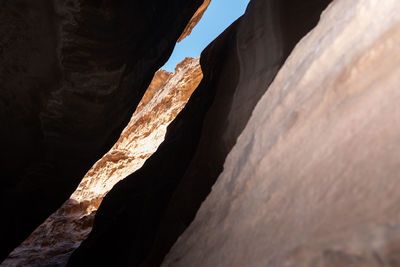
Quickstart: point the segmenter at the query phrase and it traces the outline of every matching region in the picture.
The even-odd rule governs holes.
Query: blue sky
[[[199,23],[195,27],[190,35],[180,42],[176,44],[175,48],[169,60],[162,68],[167,71],[174,72],[175,66],[186,57],[198,57],[204,48],[210,43],[238,18],[243,14],[250,0],[211,0],[211,3]]]

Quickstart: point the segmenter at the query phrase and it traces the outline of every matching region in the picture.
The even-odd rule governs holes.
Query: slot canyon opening
[[[204,49],[200,57],[203,78],[183,110],[169,126],[165,140],[140,169],[116,185],[105,198],[96,216],[92,233],[72,255],[69,262],[70,267],[96,263],[138,266],[159,266],[176,241],[192,222],[201,204],[206,198],[223,169],[225,160],[248,121],[257,102],[264,94],[296,44],[318,23],[321,13],[330,1],[311,0],[305,6],[303,1],[251,1],[245,15],[241,17],[233,23],[209,45]],[[111,247],[106,244],[119,244],[117,248]]]
[[[201,204],[210,192],[213,185],[223,170],[225,160],[248,121],[256,104],[266,91],[297,42],[317,24],[320,14],[330,0],[309,0],[305,6],[302,1],[251,1],[205,0],[185,29],[169,60],[154,76],[129,122],[114,145],[86,174],[76,190],[66,202],[31,234],[5,261],[5,265],[56,265],[83,266],[87,265],[134,266],[159,266],[178,238],[192,222]],[[249,2],[245,15],[238,18],[243,12]],[[181,39],[190,32],[186,39]]]
[[[190,31],[188,36],[186,32],[179,38],[169,59],[161,68],[172,73],[177,64],[182,61],[186,57],[200,57],[201,52],[216,38],[236,20],[243,15],[250,0],[236,0],[232,1],[226,0],[206,0],[204,3],[206,9],[200,8],[199,11],[204,13],[199,21],[195,21],[195,26]],[[189,23],[188,27],[193,25]]]
[[[178,45],[165,70],[160,70],[172,53],[177,42],[193,31],[211,0],[34,0],[0,0],[0,88],[1,169],[0,206],[2,213],[0,229],[0,266],[163,266],[167,267],[240,266],[364,266],[400,265],[399,173],[400,93],[398,89],[400,52],[400,0],[250,0],[243,15],[231,24],[198,54],[185,52],[180,59]],[[227,11],[236,0],[232,0],[216,16]]]
[[[85,175],[75,191],[65,203],[43,223],[18,247],[11,253],[5,264],[14,265],[14,260],[29,256],[30,260],[40,264],[57,262],[58,265],[65,265],[72,251],[78,247],[91,231],[96,213],[104,197],[112,188],[116,184],[142,167],[145,162],[157,149],[164,139],[168,126],[184,107],[203,77],[198,58],[191,58],[187,57],[176,66],[174,74],[161,69],[155,73],[153,79],[132,116],[130,121],[121,134],[118,140],[110,150],[100,159],[94,165]],[[42,248],[38,252],[37,247]]]
[[[200,83],[203,76],[200,65],[200,53],[234,21],[243,14],[247,5],[250,0],[236,1],[232,3],[227,0],[205,0],[188,24],[178,41],[168,61],[155,74],[149,86],[132,116],[130,121],[121,134],[118,140],[108,152],[96,162],[83,178],[70,198],[55,212],[49,217],[19,246],[9,256],[3,264],[52,264],[65,265],[72,253],[91,232],[97,211],[107,193],[119,182],[141,168],[146,161],[157,149],[164,139],[168,126],[184,107],[191,95]]]

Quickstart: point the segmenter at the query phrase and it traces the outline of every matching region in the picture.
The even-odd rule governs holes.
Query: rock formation
[[[202,74],[199,63],[199,59],[187,58],[176,67],[174,74],[161,70],[156,73],[149,87],[138,106],[129,123],[114,146],[88,171],[76,190],[66,202],[40,226],[17,248],[13,251],[3,263],[4,266],[52,265],[65,266],[71,253],[87,236],[91,230],[95,213],[103,198],[116,183],[141,167],[145,161],[157,148],[164,138],[167,126],[183,108],[192,93],[202,79]]]
[[[94,229],[69,258],[68,266],[375,266],[400,266],[400,105],[400,66],[400,2],[396,0],[251,0],[245,13],[204,50],[200,58],[203,78],[186,105],[168,127],[164,141],[139,169],[122,180],[118,168],[121,152],[109,153],[97,166],[106,169],[104,179],[117,183],[104,198],[93,220],[90,207],[97,206],[110,187],[98,175],[95,167],[64,207],[75,207],[55,214],[82,214],[84,219],[73,223],[77,236],[68,236],[57,239],[56,231],[51,230],[52,240],[73,241],[65,247],[74,248],[87,234],[86,225]],[[65,38],[84,50],[62,49],[58,38],[42,41],[10,35],[10,43],[29,43],[36,49],[27,59],[50,48],[56,56],[45,57],[40,74],[30,76],[31,85],[14,91],[38,97],[36,93],[25,88],[40,88],[40,78],[51,74],[55,88],[75,88],[84,101],[47,101],[61,96],[50,90],[38,99],[47,105],[35,113],[28,102],[37,99],[3,95],[1,100],[8,105],[7,113],[13,115],[19,101],[26,101],[26,114],[47,114],[51,111],[67,112],[63,120],[53,117],[51,124],[42,123],[42,133],[58,133],[42,139],[53,149],[41,152],[45,159],[53,158],[63,166],[53,172],[71,177],[87,166],[88,159],[109,145],[128,111],[128,102],[136,104],[151,73],[171,50],[171,43],[192,29],[190,20],[195,22],[208,1],[175,1],[167,4],[153,1],[141,3],[129,10],[130,5],[120,7],[135,13],[145,24],[132,29],[128,16],[113,17],[111,1],[85,9],[70,9],[83,15],[74,18],[77,22],[56,29],[92,37],[100,50],[92,49],[83,37]],[[2,197],[14,200],[21,196],[21,202],[9,206],[20,208],[8,223],[18,222],[37,211],[21,209],[27,186],[37,184],[9,178]],[[167,93],[154,88],[167,86],[162,77],[171,81],[167,72],[159,72],[160,81],[152,83],[136,114],[146,113],[153,100]],[[34,36],[51,36],[55,19],[43,0],[28,4],[33,8],[49,11],[39,21],[43,25],[38,33],[27,27]],[[36,141],[25,151],[19,147],[10,153],[20,161],[5,160],[16,174],[41,145]],[[4,121],[9,129],[21,129],[27,134],[20,142],[26,145],[40,137],[33,123],[23,124],[13,117]],[[107,27],[89,34],[91,27],[104,26],[98,16],[125,26],[115,33],[117,38],[100,38]],[[31,252],[36,249],[35,244],[45,247],[43,234],[48,226],[58,224],[54,215],[31,235],[36,242],[26,243]],[[46,173],[37,171],[38,184],[64,192],[62,196],[47,199],[60,200],[74,183],[61,178],[66,184],[47,184]],[[131,147],[138,153],[148,154],[146,145],[135,146],[127,141],[134,131],[125,130],[114,148]],[[164,118],[158,113],[151,118],[133,123],[143,133],[154,134],[153,117]],[[16,62],[16,66],[3,71],[32,73],[19,67],[17,53],[7,52],[7,63]],[[100,110],[88,108],[88,115],[81,115],[86,99],[92,104],[105,105]],[[79,57],[60,62],[58,52]],[[21,137],[7,132],[11,147]],[[5,88],[15,88],[19,77],[15,76]],[[0,6],[8,10],[14,1],[3,1]],[[21,246],[14,259],[27,255]],[[92,141],[89,137],[90,128],[99,132]],[[62,263],[69,255],[60,245],[61,251]],[[59,78],[57,68],[50,68],[55,61],[62,70]],[[9,12],[6,21],[12,21],[17,13]],[[22,32],[27,29],[16,24],[14,31]],[[108,45],[120,48],[122,52],[112,49],[106,53]],[[108,81],[118,75],[116,86]],[[66,233],[66,226],[59,226],[59,233]],[[96,64],[92,74],[85,69]],[[58,263],[57,255],[47,263]],[[132,47],[141,37],[145,42]],[[113,87],[113,93],[99,95]],[[21,188],[20,195],[9,188]],[[124,166],[136,164],[127,160]],[[32,194],[42,192],[35,187]],[[72,16],[56,18],[63,21]],[[123,56],[124,50],[130,57]]]
[[[303,6],[303,1],[264,1],[260,0],[251,2],[245,15],[231,26],[202,53],[201,62],[204,78],[184,109],[169,127],[165,141],[141,169],[115,186],[106,197],[97,214],[93,231],[72,256],[70,262],[70,266],[79,266],[87,264],[115,263],[122,266],[127,265],[157,266],[178,237],[191,222],[199,206],[210,191],[211,187],[222,170],[225,158],[248,121],[254,107],[297,42],[317,24],[320,14],[330,1],[308,1],[308,6]],[[118,246],[110,248],[108,244],[118,244]]]
[[[202,17],[204,13],[207,9],[209,5],[211,2],[211,0],[204,0],[203,4],[200,6],[187,25],[182,34],[179,38],[177,42],[179,42],[181,41],[190,34],[194,27],[195,27]]]
[[[5,257],[69,197],[91,166],[112,147],[130,118],[155,73],[167,60],[177,40],[196,11],[203,4],[202,0],[174,0],[170,1],[156,0],[137,1],[123,0],[119,1],[63,0],[0,0],[0,120],[1,174],[0,205],[3,219],[0,224],[0,261]]]
[[[400,266],[400,178],[400,92],[399,88],[400,76],[400,2],[395,0],[384,1],[368,0],[336,0],[324,13],[318,26],[299,43],[267,91],[256,106],[248,123],[225,161],[224,168],[206,201],[202,205],[194,221],[174,246],[162,266]]]

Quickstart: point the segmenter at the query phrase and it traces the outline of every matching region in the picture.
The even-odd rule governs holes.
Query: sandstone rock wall
[[[97,214],[93,231],[87,239],[71,258],[70,265],[75,266],[97,262],[112,262],[116,260],[120,265],[130,264],[136,266],[158,266],[169,249],[178,237],[191,222],[199,206],[209,192],[215,180],[222,171],[225,158],[246,124],[256,103],[266,90],[294,46],[318,21],[320,14],[330,1],[310,1],[304,6],[303,1],[260,1],[251,1],[245,15],[232,25],[202,53],[201,63],[204,74],[203,80],[183,111],[170,126],[165,141],[158,150],[140,170],[117,185],[106,197]],[[108,244],[119,244],[114,248],[109,248]]]
[[[146,161],[142,168],[115,185],[113,189],[106,195],[97,213],[93,229],[89,236],[72,255],[68,266],[97,265],[101,264],[123,266],[128,265],[137,266],[143,262],[150,249],[162,215],[165,210],[171,196],[190,161],[198,142],[204,115],[214,98],[215,92],[212,88],[208,90],[199,90],[208,80],[203,79],[199,86],[194,92],[186,106],[169,126],[167,130],[166,138],[155,153]],[[203,77],[212,73],[218,76],[218,68],[209,67]],[[206,61],[212,66],[211,58],[202,56],[201,61],[203,66]],[[220,38],[231,38],[225,35]],[[116,244],[111,246],[106,244]]]
[[[400,79],[400,2],[396,0],[336,0],[332,1],[312,0],[252,0],[244,16],[240,18],[203,51],[200,60],[204,77],[185,107],[168,127],[165,140],[140,169],[117,183],[105,197],[95,217],[92,231],[70,258],[68,266],[180,266],[400,266],[400,181],[399,177],[400,165]],[[129,4],[115,17],[113,2],[75,6],[83,1],[68,1],[68,10],[80,16],[57,17],[59,1],[49,9],[48,1],[29,2],[29,9],[47,14],[37,19],[34,12],[24,17],[28,22],[37,20],[42,27],[33,29],[16,24],[13,30],[25,34],[19,35],[6,28],[8,41],[0,44],[13,52],[0,54],[9,63],[16,61],[15,68],[0,70],[12,77],[1,99],[9,115],[23,106],[20,115],[28,124],[19,123],[17,119],[4,119],[10,144],[33,143],[17,163],[6,157],[2,162],[10,162],[13,177],[25,177],[27,163],[38,179],[28,184],[24,179],[7,179],[2,202],[21,201],[2,209],[11,218],[1,230],[12,229],[9,236],[32,224],[31,215],[45,216],[33,208],[41,203],[26,193],[26,188],[32,188],[32,196],[41,191],[40,185],[66,190],[71,186],[47,184],[48,173],[69,175],[83,169],[81,153],[100,151],[115,135],[107,132],[109,123],[117,131],[113,119],[122,123],[121,115],[128,111],[116,104],[127,97],[138,99],[137,91],[127,90],[145,82],[147,76],[169,51],[167,47],[185,30],[182,21],[196,21],[201,9],[195,15],[190,2],[140,2],[135,6],[138,17],[149,23],[133,32],[139,37],[151,28],[155,31],[147,43],[132,48],[130,40],[122,38],[127,31]],[[76,236],[52,236],[53,240],[76,241],[51,250],[42,234],[54,226],[65,234],[69,228],[57,224],[57,218],[51,217],[25,247],[30,252],[41,246],[58,255],[50,263],[65,262],[66,248],[74,248],[86,235],[93,222],[92,209],[100,204],[101,198],[110,188],[104,179],[116,182],[124,175],[117,177],[119,152],[105,157],[97,166],[106,168],[104,178],[96,175],[96,165],[73,196],[80,204],[70,201],[57,214],[79,214],[84,220],[73,220]],[[91,103],[101,103],[113,110],[81,116],[78,102],[59,97],[71,91],[44,90],[39,102],[44,103],[39,120],[45,129],[43,137],[36,127],[35,98],[25,97],[34,84],[39,84],[43,79],[50,83],[42,88],[72,88],[74,80],[81,85],[99,86]],[[54,51],[75,55],[62,63],[45,56],[40,74],[19,67],[22,61],[28,67],[32,55],[41,55],[43,47]],[[122,26],[118,42],[106,40],[105,47],[92,50],[93,43],[82,37],[92,36],[98,45],[101,30],[115,32],[115,29],[102,28],[110,18]],[[60,31],[65,26],[74,33],[72,40],[86,49],[76,51],[69,46],[60,46],[57,37],[41,43],[34,37]],[[129,60],[139,65],[121,64],[121,53],[104,54],[107,45],[135,49]],[[161,80],[152,85],[137,110],[142,114],[155,96],[161,96],[155,88],[168,84]],[[145,145],[136,146],[126,138],[134,134],[128,127],[115,147],[133,147],[138,154],[143,147],[143,155],[148,154]],[[97,119],[92,129],[106,131],[90,141],[85,130],[89,118],[100,118],[96,115],[106,115],[97,127]],[[64,163],[50,172],[55,165],[41,158],[33,166],[30,160],[41,147],[41,137],[47,146],[40,155]],[[159,17],[153,21],[153,14],[164,15],[166,20],[179,9],[192,10],[169,25]],[[121,82],[111,94],[101,98],[111,76]],[[23,10],[22,0],[0,2],[6,10]],[[21,87],[16,86],[20,76],[11,76],[10,72],[27,74],[33,80]],[[18,52],[25,42],[35,49],[22,60]],[[20,21],[19,12],[9,12],[0,19],[6,21]],[[154,129],[139,121],[132,124],[152,136]],[[87,71],[87,67],[109,66],[107,74]],[[25,139],[13,134],[13,129],[22,129],[29,133]],[[167,44],[163,44],[165,29],[181,29],[169,34]],[[90,89],[76,93],[85,99],[93,93]],[[63,118],[48,116],[59,112],[68,112]],[[22,246],[14,259],[27,253]],[[14,156],[25,150],[16,148],[9,156]],[[89,34],[88,29],[94,25],[100,30]],[[84,126],[68,127],[70,120]],[[158,76],[170,79],[168,73],[160,72]],[[12,238],[6,237],[3,242],[8,247]],[[45,79],[48,74],[55,79],[50,81]],[[79,155],[73,161],[68,155]],[[10,206],[19,208],[9,213]],[[320,13],[328,6],[320,21]],[[56,155],[48,154],[48,146]],[[67,19],[75,23],[61,23]],[[60,198],[48,196],[44,200]]]
[[[163,65],[171,53],[175,43],[196,11],[204,1],[198,0],[101,1],[81,0],[5,0],[0,2],[0,124],[1,133],[0,144],[2,151],[0,161],[1,176],[0,203],[3,219],[0,224],[0,261],[69,197],[89,168],[111,148],[126,125],[149,84],[156,70]]]
[[[318,26],[299,43],[267,91],[256,106],[248,123],[225,162],[223,171],[206,200],[202,205],[194,221],[174,246],[162,266],[399,266],[400,214],[400,141],[400,93],[399,89],[400,79],[400,2],[395,0],[384,1],[370,0],[335,0],[324,13]]]
[[[2,266],[22,266],[33,265],[46,266],[50,265],[65,266],[70,255],[90,233],[95,213],[103,198],[116,183],[141,167],[145,161],[157,148],[164,138],[167,126],[176,116],[184,106],[192,93],[202,79],[202,74],[198,58],[187,58],[175,68],[175,74],[160,70],[156,73],[149,87],[138,106],[129,123],[122,133],[116,144],[90,169],[68,201],[31,234],[23,243],[14,250],[2,264]]]
[[[147,259],[150,265],[154,266],[160,264],[153,261],[166,254],[177,238],[192,221],[199,207],[211,190],[212,186],[223,169],[223,165],[226,157],[236,142],[237,138],[247,123],[256,104],[260,98],[265,92],[296,43],[315,26],[319,19],[320,14],[330,1],[299,1],[251,1],[245,15],[238,21],[234,40],[226,40],[231,43],[227,49],[231,51],[228,57],[221,62],[218,53],[213,55],[213,62],[219,62],[220,74],[216,76],[208,76],[204,79],[210,79],[214,82],[207,85],[217,92],[213,103],[206,115],[199,144],[195,154],[172,198],[158,230],[157,238],[152,250]],[[218,40],[209,46],[219,46]],[[210,66],[204,65],[204,69]]]

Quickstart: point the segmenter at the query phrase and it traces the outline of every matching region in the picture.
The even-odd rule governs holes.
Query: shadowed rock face
[[[218,39],[228,40],[218,47],[201,56],[201,65],[207,65],[211,67],[203,70],[203,80],[193,94],[185,107],[167,129],[166,138],[153,156],[148,159],[141,169],[117,184],[104,199],[96,216],[96,222],[90,235],[72,255],[69,262],[69,266],[80,266],[88,264],[113,264],[121,266],[137,266],[141,264],[147,255],[152,245],[155,233],[162,215],[172,194],[190,162],[191,158],[195,151],[201,133],[202,121],[214,98],[215,92],[212,86],[208,86],[211,81],[204,78],[211,75],[220,76],[220,67],[213,68],[213,52],[219,52],[219,57],[225,60],[230,50],[226,49],[233,40],[234,31],[228,30]],[[111,247],[107,244],[116,244]]]
[[[69,266],[191,266],[400,266],[400,141],[400,80],[400,2],[396,0],[334,0],[319,20],[320,13],[331,1],[311,0],[252,0],[244,16],[235,22],[204,51],[200,59],[204,77],[186,106],[168,128],[165,140],[140,169],[117,184],[104,199],[96,215],[93,231],[70,258]],[[134,30],[135,36],[144,36],[150,26],[161,35],[166,34],[153,25],[167,13],[172,3],[147,6],[149,2],[134,4],[141,10],[129,11],[130,5],[115,6],[114,2],[88,3],[77,6],[78,1],[55,2],[52,9],[47,9],[49,1],[29,2],[29,11],[36,10],[47,15],[35,17],[36,12],[26,12],[26,18],[43,26],[36,28],[33,23],[4,30],[7,37],[1,45],[12,51],[6,54],[7,65],[16,62],[15,67],[2,69],[3,73],[29,73],[35,82],[45,80],[59,91],[45,90],[49,85],[36,87],[44,91],[40,98],[34,98],[24,86],[17,87],[18,79],[9,79],[3,99],[5,113],[38,116],[43,136],[45,147],[37,161],[43,165],[29,163],[39,178],[37,183],[25,184],[26,170],[15,166],[31,161],[11,162],[8,170],[16,167],[22,175],[18,185],[7,180],[4,201],[19,190],[23,199],[12,207],[35,207],[39,202],[30,202],[24,186],[41,185],[51,170],[65,174],[75,173],[95,149],[97,140],[105,146],[123,113],[125,102],[136,87],[153,67],[159,63],[164,46],[158,37],[133,48],[133,40],[123,38],[128,29],[110,30],[115,39],[86,29],[104,29],[98,16],[117,21],[115,25],[129,25],[130,17],[122,15],[131,12],[151,24]],[[74,196],[83,204],[72,203],[73,207],[88,214],[80,227],[92,224],[91,207],[99,205],[100,200],[94,197],[93,189],[106,189],[98,180],[86,177]],[[30,135],[21,141],[32,145],[26,155],[34,156],[41,143],[36,143],[35,126],[4,117],[4,121],[12,146],[12,127],[23,127]],[[55,50],[56,64],[51,60],[53,56],[43,57],[43,65],[42,69],[19,68],[20,61],[29,66],[29,59],[37,53],[44,53],[43,47]],[[131,60],[126,64],[118,64],[126,59],[117,52],[109,54],[92,43],[117,46]],[[75,132],[74,123],[80,123],[83,134],[85,129],[104,130],[93,140]],[[78,107],[88,99],[104,107],[84,113]],[[6,11],[15,6],[24,11],[28,4],[18,0],[1,2]],[[26,35],[45,36],[54,31],[58,37],[41,43],[38,38],[22,38]],[[66,49],[77,58],[70,59],[63,48],[78,42],[84,50]],[[0,19],[7,21],[19,21],[18,12],[9,12]],[[103,86],[112,75],[119,82],[117,87]],[[35,211],[14,211],[17,221]],[[143,100],[149,104],[157,94],[152,88]],[[64,106],[78,112],[58,117]],[[104,129],[86,116],[99,119],[92,112],[102,117]],[[56,152],[57,166],[51,164],[49,151]],[[34,100],[44,104],[37,113],[33,112]],[[33,48],[32,53],[17,51],[26,44]],[[106,59],[111,60],[105,76],[102,67]],[[87,68],[93,69],[96,78],[90,79]],[[63,8],[75,16],[61,16]],[[161,17],[146,20],[148,14],[157,14]],[[127,130],[122,133],[122,140],[132,132]],[[119,10],[116,17],[106,9]],[[138,107],[138,113],[147,110],[145,105]],[[118,154],[106,158],[112,161],[119,158]],[[61,208],[60,212],[76,212]],[[166,30],[171,25],[160,24]],[[153,86],[163,86],[164,80]],[[87,45],[88,36],[94,39]],[[72,168],[64,171],[59,166]],[[178,24],[182,32],[185,25]],[[46,80],[47,74],[54,80]]]
[[[3,219],[0,225],[0,236],[1,242],[0,259],[4,258],[11,250],[27,237],[29,233],[65,201],[91,166],[114,144],[146,90],[155,72],[168,58],[176,41],[197,9],[204,2],[200,0],[183,0],[163,1],[159,0],[139,1],[39,0],[5,0],[0,2],[0,97],[1,145],[2,151],[0,161],[2,183],[0,204]]]
[[[184,106],[192,93],[202,79],[202,74],[198,58],[187,58],[176,67],[174,74],[161,70],[157,71],[150,85],[125,129],[116,143],[87,173],[75,191],[67,201],[29,236],[24,242],[13,251],[3,263],[6,266],[21,266],[34,265],[47,266],[52,265],[65,266],[70,255],[90,233],[96,211],[107,192],[118,182],[141,167],[145,161],[157,148],[164,138],[167,126],[176,116]]]
[[[400,266],[400,236],[400,105],[399,79],[400,75],[400,2],[395,0],[384,1],[366,0],[335,0],[324,13],[318,26],[299,43],[255,108],[250,119],[224,163],[224,170],[190,226],[179,239],[165,260],[162,266]]]
[[[159,149],[140,170],[120,183],[107,195],[96,216],[94,228],[89,237],[73,255],[70,261],[70,266],[79,266],[84,264],[116,261],[122,265],[130,264],[134,266],[158,266],[163,258],[177,238],[191,222],[198,208],[218,176],[222,171],[225,158],[246,124],[256,103],[266,90],[294,46],[318,21],[320,14],[329,1],[288,1],[264,1],[260,0],[251,2],[245,15],[231,26],[202,53],[201,60],[204,78],[185,108],[174,122],[169,126],[166,139]],[[107,244],[119,244],[111,247]]]
[[[222,172],[225,158],[236,142],[237,138],[247,123],[256,104],[265,92],[296,43],[317,24],[321,13],[330,1],[257,1],[253,0],[249,5],[245,14],[238,22],[235,39],[229,49],[232,51],[228,59],[220,63],[219,67],[221,72],[219,76],[205,77],[213,80],[212,88],[217,92],[214,102],[206,115],[199,145],[193,158],[172,198],[158,230],[156,241],[147,260],[153,265],[157,265],[154,260],[166,254],[177,238],[192,221],[199,207],[211,190],[211,188],[218,176]],[[214,55],[214,61],[219,61],[218,55]],[[210,47],[219,44],[217,39]],[[208,68],[207,64],[203,69]]]

